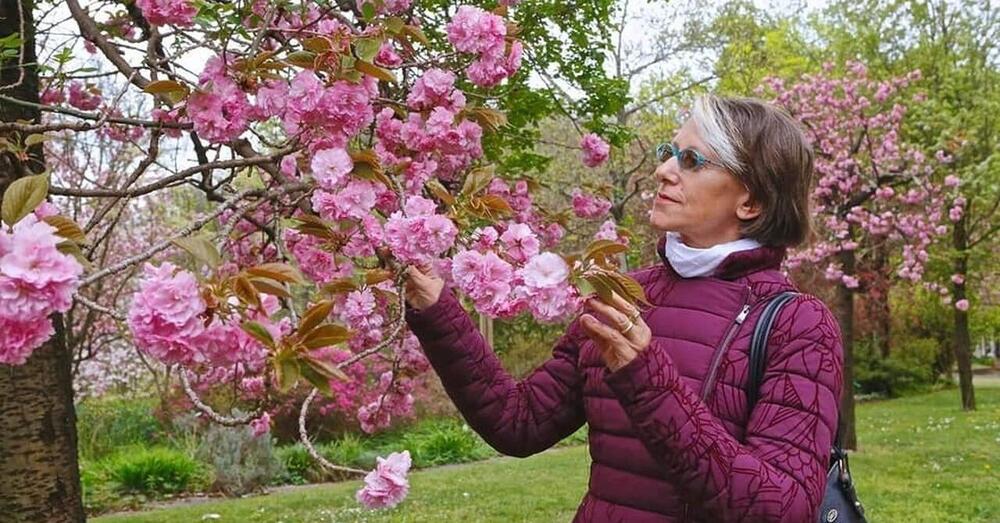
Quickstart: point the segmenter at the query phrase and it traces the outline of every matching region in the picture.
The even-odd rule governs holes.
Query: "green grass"
[[[872,522],[991,523],[1000,520],[1000,479],[1000,388],[979,388],[976,392],[979,411],[965,414],[958,409],[957,389],[908,398],[868,403],[857,406],[862,452],[853,454],[851,464]],[[528,459],[501,458],[471,464],[434,468],[411,473],[411,496],[397,509],[375,513],[363,511],[353,499],[359,481],[302,487],[253,498],[209,502],[154,511],[97,518],[98,523],[125,522],[148,523],[202,521],[205,515],[219,515],[209,521],[264,522],[342,522],[533,521],[542,522],[569,521],[586,488],[589,460],[585,446],[555,449]]]

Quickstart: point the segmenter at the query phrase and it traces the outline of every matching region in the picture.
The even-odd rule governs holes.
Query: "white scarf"
[[[665,255],[670,264],[677,273],[683,277],[687,278],[711,275],[724,259],[734,252],[758,248],[762,245],[755,240],[748,238],[743,238],[733,241],[715,245],[705,249],[692,247],[682,243],[679,233],[667,232],[666,236]]]

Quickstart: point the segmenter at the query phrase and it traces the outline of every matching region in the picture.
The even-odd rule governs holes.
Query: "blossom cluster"
[[[0,364],[23,365],[34,350],[51,337],[54,331],[49,315],[68,311],[72,303],[72,297],[84,268],[72,256],[59,252],[58,245],[64,240],[56,234],[58,229],[41,220],[37,214],[30,214],[13,225],[12,231],[0,230]]]

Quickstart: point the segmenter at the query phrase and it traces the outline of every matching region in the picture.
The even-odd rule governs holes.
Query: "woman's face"
[[[694,169],[680,169],[677,158],[671,157],[657,166],[654,173],[658,186],[650,214],[650,224],[658,230],[679,233],[684,243],[690,246],[703,248],[740,239],[740,221],[753,218],[760,213],[750,202],[749,193],[743,184],[730,172],[718,165],[719,161],[703,142],[694,123],[689,119],[674,136],[673,142],[678,150],[694,149],[711,162]]]

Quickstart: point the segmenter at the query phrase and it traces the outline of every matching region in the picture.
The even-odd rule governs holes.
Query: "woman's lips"
[[[657,199],[665,202],[680,203],[680,199],[672,197],[667,194],[663,193],[657,193]]]

